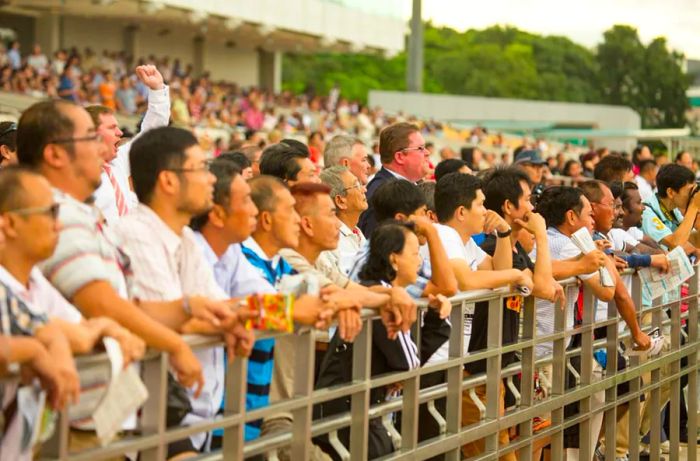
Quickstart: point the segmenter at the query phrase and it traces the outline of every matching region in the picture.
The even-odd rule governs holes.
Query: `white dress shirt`
[[[117,237],[121,239],[122,249],[130,257],[136,289],[143,301],[173,301],[188,296],[202,295],[212,299],[227,299],[228,297],[215,281],[211,266],[206,260],[193,231],[188,227],[183,227],[181,236],[177,234],[164,223],[156,213],[144,204],[139,204],[133,211],[119,220],[114,227]],[[205,382],[200,396],[195,398],[192,390],[188,389],[193,410],[184,419],[182,424],[186,425],[212,418],[219,410],[223,393],[223,379],[217,379],[224,358],[216,352],[223,348],[198,349],[196,355],[202,364]],[[205,432],[191,436],[193,444],[198,448],[202,446],[206,438]]]
[[[341,222],[339,240],[337,249],[334,251],[337,255],[338,259],[338,264],[342,272],[348,275],[356,257],[365,244],[366,239],[361,230],[357,226],[354,231],[345,224]]]
[[[141,125],[141,131],[128,142],[118,148],[116,157],[110,163],[114,177],[125,198],[125,203],[128,211],[134,209],[138,203],[138,199],[131,189],[129,184],[130,170],[129,155],[131,143],[148,130],[168,125],[170,116],[170,106],[169,89],[166,85],[162,90],[149,90],[148,103],[148,108]],[[112,224],[119,219],[119,215],[116,202],[115,190],[107,174],[103,171],[101,177],[101,186],[94,192],[95,206],[99,208],[108,223]]]

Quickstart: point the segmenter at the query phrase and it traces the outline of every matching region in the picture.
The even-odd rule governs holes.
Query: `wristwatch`
[[[512,232],[512,228],[509,227],[507,231],[503,232],[497,231],[496,233],[498,238],[506,238],[510,236]]]

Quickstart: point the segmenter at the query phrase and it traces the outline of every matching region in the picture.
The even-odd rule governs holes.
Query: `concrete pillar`
[[[282,62],[282,53],[279,51],[267,51],[259,48],[258,53],[258,78],[259,86],[277,93],[281,92]]]
[[[43,52],[49,56],[54,52],[63,47],[63,41],[62,20],[59,13],[50,11],[42,14],[36,18],[35,29],[35,42],[39,44],[42,48]],[[28,50],[31,51],[31,45]]]
[[[411,30],[411,35],[409,35],[407,69],[407,87],[408,91],[417,92],[422,92],[423,80],[423,34],[422,11],[422,0],[413,0],[413,11],[410,24]]]
[[[202,75],[205,70],[205,62],[206,42],[205,37],[201,35],[196,35],[193,40],[193,57],[192,62],[194,75],[198,77]]]
[[[136,63],[141,55],[140,51],[139,42],[139,26],[135,24],[130,24],[125,27],[123,31],[123,50],[133,59],[132,63]]]

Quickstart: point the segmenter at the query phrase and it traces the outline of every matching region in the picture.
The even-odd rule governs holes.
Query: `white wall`
[[[102,20],[95,18],[69,17],[65,16],[62,18],[63,24],[63,31],[62,46],[65,48],[76,47],[81,51],[88,46],[97,52],[107,49],[111,51],[116,51],[123,50],[124,46],[123,37],[123,26],[116,21],[112,20]]]

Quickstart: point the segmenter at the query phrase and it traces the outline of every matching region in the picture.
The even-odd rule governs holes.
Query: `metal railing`
[[[619,318],[613,300],[609,303],[607,320],[594,322],[595,298],[585,289],[582,325],[566,331],[565,310],[554,308],[555,333],[544,336],[536,335],[533,298],[526,299],[521,319],[520,337],[517,343],[501,347],[503,299],[511,294],[506,289],[465,292],[452,298],[453,308],[450,319],[453,326],[449,341],[449,357],[446,361],[403,372],[371,377],[372,316],[364,316],[362,333],[354,340],[352,382],[341,386],[314,390],[315,334],[307,331],[294,335],[295,355],[294,398],[274,403],[267,407],[245,412],[245,397],[247,361],[238,358],[228,365],[226,377],[226,402],[223,416],[188,426],[165,428],[168,355],[150,351],[142,362],[142,377],[150,395],[141,412],[138,431],[106,446],[75,453],[69,451],[68,440],[69,425],[64,411],[54,438],[42,448],[42,458],[93,461],[138,451],[142,461],[165,459],[167,444],[200,432],[224,428],[222,451],[200,455],[200,459],[240,460],[252,455],[263,454],[274,458],[278,449],[289,446],[293,461],[308,459],[313,437],[325,434],[333,435],[341,428],[350,427],[349,458],[355,460],[366,459],[370,419],[401,411],[400,447],[386,459],[423,459],[443,453],[448,460],[461,459],[460,446],[484,438],[486,450],[478,459],[495,459],[508,452],[517,451],[519,460],[530,461],[535,444],[548,441],[551,446],[551,460],[564,460],[564,429],[579,424],[581,459],[592,459],[590,441],[599,437],[590,430],[593,415],[604,413],[605,459],[615,459],[616,417],[621,405],[627,404],[629,413],[629,453],[632,460],[639,459],[640,399],[645,398],[651,415],[651,459],[658,459],[662,388],[670,386],[670,435],[671,453],[679,453],[680,380],[686,374],[692,397],[688,399],[688,460],[696,460],[698,341],[698,269],[687,282],[689,295],[666,304],[657,301],[650,307],[642,309],[640,279],[634,274],[632,294],[639,317],[651,317],[651,323],[642,327],[646,330],[661,326],[670,338],[670,349],[659,356],[643,361],[637,356],[630,357],[627,368],[617,371],[617,344],[630,334],[618,334]],[[467,308],[481,301],[489,303],[488,337],[486,349],[477,353],[463,354],[462,320]],[[244,442],[244,423],[280,413],[291,412],[294,422],[290,431],[266,435],[249,443]],[[418,441],[419,405],[446,398],[446,414],[441,416],[441,434],[431,439]],[[461,428],[462,394],[485,383],[487,400],[479,423]],[[349,397],[352,405],[349,412],[318,420],[312,418],[312,406],[341,397]],[[536,370],[547,363],[552,365],[551,394],[542,400],[536,399],[532,383]],[[370,406],[370,389],[392,383],[402,383],[402,397]],[[503,416],[499,415],[498,400],[499,384],[505,378],[517,401]],[[607,349],[607,366],[601,380],[592,380],[593,350]],[[565,376],[574,356],[581,360],[577,386],[565,388]],[[423,389],[419,387],[420,377],[437,371],[445,371],[445,383]],[[486,373],[463,377],[463,364],[486,359]],[[553,355],[544,360],[535,360],[535,344],[553,342]],[[498,431],[513,427],[518,428],[518,435],[506,446],[498,446]],[[221,345],[216,338],[192,337],[187,340],[196,349]],[[534,417],[551,414],[551,426],[535,432],[532,423]],[[79,368],[106,361],[104,353],[78,359]],[[513,351],[518,352],[520,361],[501,369],[501,355]],[[565,418],[564,406],[579,401],[579,414]],[[594,407],[591,396],[602,391],[606,393],[604,403]],[[604,326],[607,338],[593,340],[593,329]],[[581,335],[581,347],[567,348],[572,335]],[[617,384],[629,383],[629,392],[618,396]],[[513,386],[513,377],[520,375],[520,389]],[[688,304],[687,312],[681,313],[681,302]],[[416,342],[420,342],[420,330],[414,330]],[[687,357],[687,365],[681,366],[681,360]],[[687,323],[687,331],[683,331],[682,322]]]

